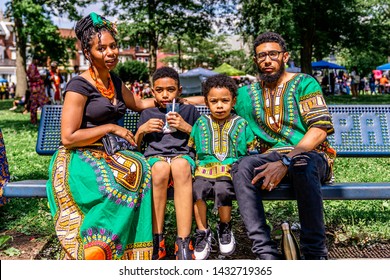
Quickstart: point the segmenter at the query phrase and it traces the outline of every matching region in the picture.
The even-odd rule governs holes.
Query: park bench
[[[330,105],[329,108],[334,123],[335,133],[328,138],[331,144],[336,150],[339,157],[390,157],[390,105]],[[327,200],[361,200],[390,199],[390,182],[365,182],[343,183],[336,182],[332,184],[322,186],[323,198]],[[41,155],[52,155],[58,147],[60,140],[60,126],[62,107],[61,105],[45,105],[42,111],[36,148],[37,153]],[[10,182],[4,188],[4,197],[46,197],[46,180],[32,180],[30,181]],[[294,193],[291,187],[286,184],[282,184],[271,192],[264,192],[264,200],[291,200],[295,199]],[[135,132],[139,114],[129,110],[122,120],[120,124]],[[198,110],[203,114],[209,112],[206,106],[197,106]]]

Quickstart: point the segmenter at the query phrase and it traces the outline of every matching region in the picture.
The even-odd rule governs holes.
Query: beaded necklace
[[[103,83],[98,80],[94,71],[91,66],[89,69],[89,70],[91,77],[95,82],[96,83],[96,87],[98,90],[102,95],[110,100],[111,100],[114,98],[115,94],[115,90],[114,85],[111,79],[110,74],[108,74],[108,88],[105,87]]]

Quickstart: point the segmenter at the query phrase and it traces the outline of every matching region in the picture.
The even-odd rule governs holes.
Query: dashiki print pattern
[[[209,179],[227,180],[231,180],[230,169],[231,171],[231,165],[241,157],[248,154],[248,150],[253,150],[255,146],[255,139],[253,133],[244,119],[238,116],[233,115],[221,125],[209,115],[202,115],[193,126],[188,145],[196,150],[196,164],[195,177],[201,177]]]
[[[273,94],[259,82],[243,87],[238,90],[237,102],[235,108],[237,114],[246,119],[254,133],[260,139],[260,151],[267,152],[277,151],[281,153],[288,153],[295,147],[311,127],[326,128],[328,135],[334,132],[331,117],[322,94],[320,86],[316,80],[308,75],[299,73],[295,75],[291,80],[286,83],[279,86]],[[330,167],[333,167],[333,162],[336,156],[336,152],[326,140],[316,148],[317,151],[325,153]]]
[[[2,132],[0,127],[0,206],[4,205],[8,200],[4,197],[2,196],[3,194],[3,186],[10,180],[10,176],[9,172],[5,146]]]
[[[141,154],[128,151],[122,151],[110,156],[100,150],[92,148],[86,148],[71,150],[61,147],[53,157],[49,171],[50,176],[47,186],[47,190],[50,207],[55,223],[55,229],[62,247],[62,259],[151,259],[152,254],[151,191],[151,175],[149,166]]]

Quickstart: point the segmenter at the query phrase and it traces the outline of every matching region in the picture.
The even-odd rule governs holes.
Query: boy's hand
[[[181,115],[176,112],[171,112],[167,114],[166,119],[170,127],[173,127],[188,134],[190,134],[192,129],[192,126],[185,121],[182,117]]]
[[[164,124],[163,120],[156,118],[152,118],[142,125],[141,125],[139,129],[142,133],[142,134],[146,134],[154,132],[162,132],[162,127],[163,129]]]

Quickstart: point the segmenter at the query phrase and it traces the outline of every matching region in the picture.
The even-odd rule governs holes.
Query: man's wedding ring
[[[274,183],[269,183],[269,185],[272,189],[274,187]]]

